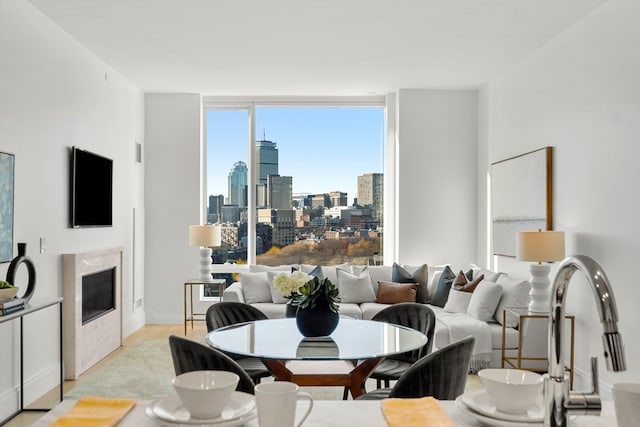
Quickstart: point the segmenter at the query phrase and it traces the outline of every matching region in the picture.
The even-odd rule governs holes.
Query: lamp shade
[[[221,227],[217,225],[209,224],[205,225],[189,225],[189,243],[191,246],[208,247],[217,247],[221,246]]]
[[[523,261],[544,262],[548,262],[559,261],[563,259],[565,255],[565,247],[564,232],[560,231],[539,231],[525,231],[517,233],[516,242],[516,258]]]

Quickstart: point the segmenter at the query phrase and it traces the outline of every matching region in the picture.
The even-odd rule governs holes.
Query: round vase
[[[296,317],[296,313],[298,309],[297,305],[294,304],[292,300],[289,300],[286,304],[285,315],[287,318],[291,318]]]
[[[35,289],[36,275],[35,267],[32,260],[26,255],[26,243],[18,243],[18,256],[12,260],[7,271],[6,277],[6,281],[14,285],[15,287],[15,279],[16,271],[21,264],[24,264],[27,269],[28,275],[28,283],[26,291],[22,297],[27,303],[31,298]]]
[[[329,336],[337,327],[339,320],[339,315],[331,310],[328,304],[319,304],[312,308],[298,308],[296,315],[296,325],[302,335],[306,337],[318,337]]]

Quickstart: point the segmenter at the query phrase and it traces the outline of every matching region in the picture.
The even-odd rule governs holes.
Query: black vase
[[[296,325],[303,336],[308,337],[320,337],[329,336],[337,327],[339,320],[339,315],[331,310],[328,303],[321,303],[312,308],[298,308],[296,315]]]
[[[7,271],[6,281],[16,286],[14,281],[16,272],[18,268],[23,263],[27,269],[28,275],[28,281],[27,288],[22,298],[27,302],[30,300],[34,293],[36,280],[36,274],[35,267],[32,260],[26,255],[26,243],[18,243],[18,256],[12,260]]]
[[[292,301],[294,300],[288,300],[286,304],[285,317],[290,318],[296,317],[296,313],[298,309],[298,306]]]

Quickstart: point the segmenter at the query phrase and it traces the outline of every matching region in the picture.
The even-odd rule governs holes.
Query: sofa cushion
[[[361,271],[352,273],[340,268],[336,269],[337,277],[337,285],[341,301],[345,303],[353,303],[372,302],[376,299],[368,269],[364,265],[364,268],[356,269]]]
[[[362,319],[362,312],[359,304],[354,303],[339,303],[339,314],[342,316],[346,316],[358,319]]]
[[[456,276],[453,272],[449,266],[446,266],[440,275],[437,288],[435,294],[430,297],[430,304],[440,307],[444,307],[447,301],[452,285],[453,281]]]
[[[473,293],[467,309],[467,313],[479,320],[487,322],[493,320],[494,314],[502,294],[502,286],[495,283],[484,280],[476,287]]]
[[[377,294],[376,295],[376,302],[386,304],[393,304],[405,302],[415,302],[416,300],[417,289],[418,285],[415,283],[403,283],[380,281]]]
[[[530,285],[528,281],[524,280],[513,279],[506,274],[502,274],[496,282],[502,286],[502,294],[493,318],[499,323],[502,324],[503,320],[503,310],[508,307],[527,307],[529,300]],[[506,320],[506,326],[510,328],[514,328],[518,326],[518,317],[514,314],[508,314]]]
[[[265,302],[272,302],[268,273],[266,272],[244,272],[240,274],[240,281],[245,302],[249,304]]]
[[[288,264],[286,265],[273,266],[261,265],[250,265],[249,271],[253,273],[258,272],[265,272],[274,271],[279,272],[284,271],[291,272],[296,270],[300,267],[296,264]]]
[[[428,266],[425,264],[415,267],[407,266],[394,263],[392,269],[391,281],[401,283],[417,283],[418,285],[416,298],[416,302],[421,303],[428,303],[428,287],[429,281],[428,270]]]
[[[392,266],[369,266],[368,269],[370,275],[374,293],[378,294],[377,293],[378,289],[378,282],[383,281],[391,281],[392,273]]]
[[[455,289],[451,289],[446,303],[443,309],[445,312],[456,313],[466,313],[473,293],[460,291]]]
[[[387,304],[383,304],[375,302],[370,303],[363,303],[359,305],[359,310],[360,308],[362,318],[366,320],[370,320],[381,310],[390,306]]]

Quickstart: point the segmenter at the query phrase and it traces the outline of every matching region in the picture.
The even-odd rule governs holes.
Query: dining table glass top
[[[206,340],[209,345],[220,350],[246,356],[268,359],[295,360],[356,360],[383,357],[406,352],[422,347],[427,343],[427,338],[423,333],[407,327],[382,322],[341,317],[336,329],[329,337],[313,338],[306,338],[298,331],[295,318],[261,320],[242,323],[221,328],[207,333]]]

